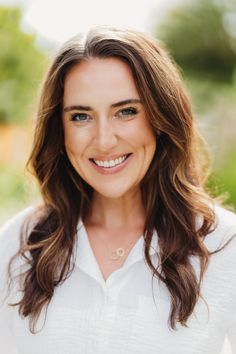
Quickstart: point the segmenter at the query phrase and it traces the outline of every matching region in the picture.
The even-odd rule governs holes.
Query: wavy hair
[[[129,65],[138,91],[153,129],[156,134],[157,146],[153,160],[141,184],[142,198],[146,213],[145,225],[143,233],[145,244],[145,259],[153,275],[164,283],[170,293],[171,305],[168,324],[175,330],[177,322],[185,326],[200,296],[201,282],[209,261],[210,254],[203,242],[205,236],[213,230],[215,225],[215,217],[211,203],[213,202],[205,186],[208,173],[203,152],[203,141],[196,128],[188,97],[185,91],[179,71],[164,46],[145,33],[128,29],[101,26],[92,28],[87,34],[80,34],[65,43],[56,56],[45,78],[40,99],[32,151],[27,166],[31,168],[39,184],[43,200],[36,224],[31,230],[22,232],[21,245],[18,254],[24,257],[29,266],[22,276],[23,296],[19,302],[11,305],[19,305],[19,313],[24,317],[29,316],[31,333],[35,333],[35,325],[44,306],[48,306],[53,295],[55,287],[69,277],[74,267],[74,251],[76,240],[76,231],[79,217],[84,221],[90,210],[93,190],[77,173],[70,162],[65,152],[62,119],[62,103],[65,77],[71,69],[82,61],[92,58],[118,58]],[[154,266],[149,255],[149,250],[154,230],[158,232],[160,267]],[[199,277],[195,272],[190,260],[193,255],[199,257],[200,271]]]

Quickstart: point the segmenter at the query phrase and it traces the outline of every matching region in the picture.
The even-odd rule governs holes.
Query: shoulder
[[[223,207],[218,205],[213,205],[215,216],[214,230],[207,235],[206,236],[204,242],[209,250],[213,251],[219,248],[228,243],[232,238],[232,243],[234,246],[236,251],[236,214],[233,212]],[[235,241],[233,242],[233,238]]]
[[[19,249],[20,245],[20,241],[21,231],[25,223],[25,222],[29,220],[28,226],[33,225],[36,223],[39,207],[40,206],[32,205],[19,212],[2,225],[0,229],[0,271],[5,264]]]
[[[35,214],[38,209],[38,207],[34,205],[32,205],[22,210],[12,217],[7,221],[0,227],[0,242],[2,246],[4,242],[7,242],[13,239],[14,240],[20,232],[21,229],[25,221],[29,218]]]
[[[7,293],[7,291],[9,264],[12,258],[12,257],[16,255],[20,248],[21,240],[21,231],[26,221],[31,220],[26,224],[31,224],[33,219],[33,225],[34,223],[35,215],[37,215],[38,206],[31,205],[18,213],[7,221],[0,229],[0,306],[2,303],[2,301]],[[16,271],[20,270],[21,263],[21,259],[14,268]]]
[[[20,226],[25,219],[38,208],[36,205],[31,205],[20,211],[10,218],[2,225],[1,224],[0,231],[2,232],[10,227],[11,228],[17,227]]]
[[[209,263],[206,270],[203,283],[203,290],[205,299],[211,301],[214,308],[213,312],[218,309],[223,312],[227,309],[228,313],[235,312],[236,300],[236,220],[236,214],[233,212],[221,206],[216,205],[214,206],[215,218],[215,229],[205,237],[204,242],[210,254]]]
[[[236,215],[234,212],[227,209],[221,206],[215,204],[214,209],[216,217],[216,221],[218,230],[220,232],[226,233],[230,231],[235,232],[236,232]]]

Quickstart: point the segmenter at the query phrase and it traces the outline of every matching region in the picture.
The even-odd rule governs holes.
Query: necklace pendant
[[[111,260],[118,260],[122,257],[124,256],[125,252],[126,251],[122,248],[119,248],[114,251],[112,251],[112,255],[110,257]]]
[[[116,249],[116,252],[117,256],[121,257],[124,256],[125,252],[124,248],[120,248]]]

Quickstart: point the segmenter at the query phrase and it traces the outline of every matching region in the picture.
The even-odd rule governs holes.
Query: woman
[[[236,354],[236,256],[236,218],[234,214],[216,205],[204,188],[205,174],[200,156],[199,140],[188,98],[183,87],[178,71],[163,48],[146,34],[136,31],[105,27],[95,27],[86,35],[80,35],[67,42],[54,59],[43,86],[33,147],[29,162],[38,181],[43,199],[42,206],[33,206],[24,210],[7,223],[1,230],[1,296],[3,300],[1,310],[2,329],[0,334],[5,353],[34,354],[131,353],[181,353],[215,354],[220,352],[226,334],[232,343],[232,351]]]

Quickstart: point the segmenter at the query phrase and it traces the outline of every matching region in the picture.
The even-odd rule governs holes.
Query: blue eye
[[[71,118],[72,121],[81,122],[87,122],[89,120],[89,116],[87,114],[83,113],[76,113],[72,115]]]
[[[119,114],[117,115],[121,115],[123,117],[127,117],[132,116],[138,113],[138,110],[136,108],[130,107],[128,108],[123,109],[117,113]]]

